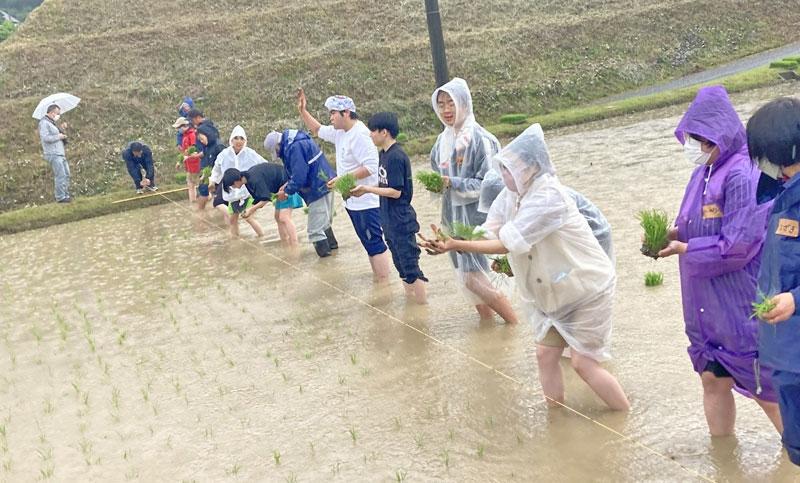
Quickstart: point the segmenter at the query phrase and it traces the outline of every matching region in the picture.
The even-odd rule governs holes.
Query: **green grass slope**
[[[130,184],[118,153],[129,139],[140,138],[152,146],[161,178],[173,175],[175,106],[185,93],[202,99],[200,106],[220,127],[225,138],[235,124],[243,124],[256,148],[270,128],[298,126],[292,92],[302,84],[321,119],[327,119],[321,102],[333,92],[352,95],[363,114],[388,109],[397,111],[412,142],[441,128],[429,107],[433,81],[423,1],[402,0],[395,2],[328,0],[291,2],[228,0],[198,0],[193,2],[97,0],[46,0],[0,49],[0,211],[52,200],[52,177],[41,157],[35,122],[29,117],[40,97],[62,90],[83,97],[82,106],[64,117],[71,125],[71,143],[67,151],[73,170],[73,191],[78,195],[104,193]],[[504,113],[522,113],[534,116],[573,106],[634,87],[657,82],[800,39],[800,13],[795,0],[744,2],[737,0],[596,0],[492,1],[440,0],[451,74],[465,77],[472,87],[478,121],[494,125]]]

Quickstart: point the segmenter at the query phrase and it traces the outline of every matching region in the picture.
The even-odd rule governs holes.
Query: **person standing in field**
[[[307,129],[314,135],[325,141],[335,145],[337,178],[352,173],[359,185],[378,186],[378,152],[370,137],[370,130],[359,120],[353,100],[345,96],[331,96],[325,101],[325,106],[329,113],[331,125],[324,126],[308,112],[306,96],[302,88],[297,93],[298,110]],[[367,253],[375,280],[381,282],[388,280],[390,265],[388,249],[384,240],[380,221],[379,198],[376,194],[368,193],[358,197],[350,197],[345,202],[346,209],[357,235]],[[328,188],[334,188],[336,177],[328,181]]]
[[[39,122],[39,134],[45,159],[50,165],[54,174],[54,193],[56,201],[60,203],[67,203],[72,201],[69,191],[70,183],[70,168],[65,155],[65,146],[68,138],[64,131],[68,128],[66,123],[57,124],[61,117],[61,109],[56,104],[48,106],[46,114]]]

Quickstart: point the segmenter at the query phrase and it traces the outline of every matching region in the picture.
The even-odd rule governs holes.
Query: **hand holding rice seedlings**
[[[658,286],[663,284],[663,273],[659,272],[647,272],[645,275],[645,286],[650,287]]]
[[[638,213],[637,216],[644,231],[644,239],[641,251],[644,255],[657,259],[658,257],[658,252],[668,245],[669,221],[669,216],[662,210],[652,209],[650,210],[643,210]]]
[[[337,178],[334,185],[335,190],[340,193],[340,194],[345,201],[351,196],[350,191],[357,186],[357,179],[353,173],[348,173],[344,175]]]
[[[773,310],[777,305],[772,301],[772,297],[768,296],[762,292],[760,290],[757,296],[758,298],[757,302],[752,302],[753,312],[750,318],[758,318],[763,320],[764,315],[768,313]]]
[[[189,146],[191,147],[187,148],[186,153],[187,156],[190,156],[197,153],[198,151],[196,147],[197,146]]]
[[[419,171],[416,175],[416,179],[429,191],[435,193],[442,193],[444,189],[444,182],[442,177],[439,173],[432,171]]]
[[[212,169],[210,166],[206,166],[201,170],[199,180],[199,184],[208,184]]]

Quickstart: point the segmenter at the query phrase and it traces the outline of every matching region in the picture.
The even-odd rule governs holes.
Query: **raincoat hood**
[[[247,137],[244,129],[240,125],[236,125],[233,129],[229,138],[229,145],[232,145],[234,137],[243,137],[245,142],[243,148],[247,147]]]
[[[455,78],[435,90],[432,95],[432,106],[439,119],[445,127],[445,130],[449,129],[453,129],[457,131],[461,130],[464,126],[475,122],[471,93],[465,80],[460,78]],[[437,99],[440,92],[446,92],[452,99],[455,105],[456,109],[454,126],[452,127],[446,124],[438,107]]]
[[[534,180],[544,174],[555,174],[555,169],[551,161],[541,125],[537,123],[530,126],[496,155],[493,161],[495,169],[500,173],[504,166],[512,175],[520,196],[524,195],[533,183]]]
[[[204,134],[208,140],[208,146],[212,146],[216,144],[219,140],[218,132],[212,125],[207,123],[204,123],[197,127],[197,134]]]
[[[732,105],[727,92],[723,86],[713,86],[700,89],[697,95],[678,125],[675,132],[676,137],[683,145],[689,133],[708,139],[719,147],[720,153],[719,158],[714,162],[715,168],[724,162],[746,144],[747,138],[744,126]]]

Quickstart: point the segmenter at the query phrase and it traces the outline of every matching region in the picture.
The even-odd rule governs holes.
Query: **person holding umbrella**
[[[43,149],[44,158],[50,165],[54,174],[54,193],[56,201],[60,203],[67,203],[72,200],[69,193],[70,169],[65,154],[65,146],[67,142],[67,136],[65,132],[68,123],[57,124],[60,119],[62,113],[74,108],[81,101],[77,97],[63,93],[59,93],[44,99],[39,103],[33,114],[33,118],[39,120],[39,133]]]

